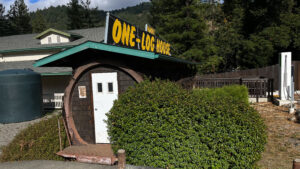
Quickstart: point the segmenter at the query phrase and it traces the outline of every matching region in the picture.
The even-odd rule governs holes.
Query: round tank
[[[10,70],[0,71],[0,123],[10,123],[27,121],[32,120],[38,118],[42,116],[42,92],[41,79],[41,75],[31,70],[20,70],[14,69]]]

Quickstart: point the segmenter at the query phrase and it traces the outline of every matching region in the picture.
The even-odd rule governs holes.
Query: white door
[[[107,116],[105,114],[110,111],[113,105],[114,99],[115,101],[118,97],[118,90],[117,77],[117,73],[115,72],[113,73],[92,73],[92,85],[93,97],[94,113],[95,135],[95,142],[98,143],[109,143],[109,139],[108,136],[106,122],[105,124],[104,120],[107,120]]]

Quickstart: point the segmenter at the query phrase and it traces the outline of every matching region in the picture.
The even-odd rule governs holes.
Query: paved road
[[[109,166],[94,164],[90,164],[75,162],[54,161],[42,160],[37,160],[35,161],[26,161],[14,162],[10,162],[0,163],[0,169],[117,169],[117,167],[115,166]]]
[[[113,166],[94,164],[90,164],[75,162],[56,161],[46,160],[36,160],[34,161],[28,161],[10,162],[0,163],[0,169],[117,169],[117,165]],[[126,165],[125,169],[157,169],[159,168],[146,167],[138,166]]]

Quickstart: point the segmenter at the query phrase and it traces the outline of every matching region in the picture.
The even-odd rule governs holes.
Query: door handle
[[[97,108],[95,108],[95,111],[97,111]]]

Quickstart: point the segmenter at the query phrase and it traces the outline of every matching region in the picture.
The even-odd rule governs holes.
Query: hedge
[[[19,133],[13,140],[10,144],[2,148],[2,153],[0,156],[0,162],[14,161],[35,160],[64,160],[64,158],[55,154],[61,149],[59,148],[60,142],[59,144],[58,127],[58,118],[60,119],[60,123],[62,142],[62,147],[64,148],[68,146],[67,137],[64,130],[63,120],[62,122],[61,116],[54,116],[48,119],[43,120],[30,126]]]
[[[266,142],[266,135],[264,123],[257,112],[249,106],[247,88],[243,86],[232,86],[215,89],[206,89],[187,91],[172,82],[159,80],[151,81],[146,80],[132,88],[120,96],[109,113],[107,113],[108,118],[107,122],[109,135],[115,151],[121,148],[126,150],[128,164],[167,168],[251,168],[255,167],[255,162],[259,160],[262,151]]]

